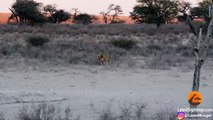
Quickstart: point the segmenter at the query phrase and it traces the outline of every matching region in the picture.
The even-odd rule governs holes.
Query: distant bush
[[[31,46],[36,46],[34,47],[39,46],[43,46],[45,43],[49,42],[49,38],[48,38],[45,36],[37,35],[39,36],[31,36],[26,39],[27,44]]]
[[[0,114],[0,120],[6,120],[4,115],[1,111]]]
[[[136,42],[131,40],[120,39],[118,40],[113,40],[112,43],[114,46],[125,49],[129,49],[133,48],[136,44]]]
[[[59,35],[68,34],[71,36],[75,36],[82,35],[82,30],[85,33],[97,35],[121,35],[125,36],[132,35],[142,35],[140,34],[156,35],[161,34],[159,35],[175,33],[176,34],[184,34],[190,33],[190,31],[189,27],[184,24],[170,24],[162,25],[160,29],[156,29],[156,25],[152,24],[121,24],[101,25],[93,25],[95,24],[88,25],[76,24],[72,25],[62,24],[45,24],[41,26],[30,26],[22,25],[22,26],[6,24],[7,25],[1,24],[0,27],[0,33],[9,33],[9,34],[18,32],[19,33],[30,33],[34,32],[35,33],[39,33],[44,34],[43,30],[47,34],[57,33]]]

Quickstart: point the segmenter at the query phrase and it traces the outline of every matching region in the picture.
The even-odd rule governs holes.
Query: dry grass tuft
[[[31,107],[24,106],[19,110],[18,115],[18,119],[21,120],[79,120],[79,117],[75,118],[74,119],[73,114],[70,108],[69,107],[64,110],[64,114],[62,117],[62,114],[59,109],[57,110],[55,106],[48,104],[43,103],[43,104],[32,105]]]
[[[3,112],[0,112],[0,120],[6,120],[5,116]]]
[[[144,111],[144,110],[146,106],[145,104],[138,103],[134,105],[132,104],[126,105],[128,104],[123,104],[120,108],[120,112],[119,114],[115,114],[114,115],[115,111],[112,111],[111,106],[107,106],[106,109],[104,109],[101,113],[99,117],[99,120],[139,120],[148,119],[145,114]]]
[[[152,119],[155,120],[176,120],[177,116],[177,112],[176,112],[169,110],[165,110],[158,112],[154,118]]]
[[[112,104],[107,104],[105,108],[102,111],[98,112],[97,120],[175,120],[176,118],[176,112],[166,109],[168,110],[163,110],[156,113],[155,114],[151,113],[152,115],[151,117],[145,110],[147,105],[142,103],[137,103],[135,104],[124,104],[118,108],[120,108],[120,109],[116,111],[113,111],[112,106]],[[17,120],[80,120],[80,118],[78,115],[76,118],[72,110],[68,106],[65,110],[57,109],[54,105],[43,103],[41,103],[39,104],[28,106],[24,105],[23,107],[19,109],[17,117]],[[5,119],[4,114],[0,114],[0,120],[6,120],[6,117]]]

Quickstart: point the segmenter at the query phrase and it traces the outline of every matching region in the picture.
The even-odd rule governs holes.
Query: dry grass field
[[[192,80],[194,68],[194,62],[193,47],[196,37],[190,33],[189,29],[186,24],[170,25],[164,25],[157,29],[155,25],[143,24],[86,25],[57,25],[49,24],[34,26],[0,24],[0,120],[18,120],[102,120],[175,120],[176,116],[177,108],[189,106],[186,99],[187,95],[191,90]],[[211,91],[213,87],[213,42],[211,42],[208,57],[201,74],[201,90],[204,100],[200,107],[213,107]],[[105,54],[109,55],[109,61],[104,65],[101,64],[98,58],[101,54]]]
[[[9,63],[7,64],[14,64],[22,62],[27,64],[32,62],[45,63],[49,63],[57,65],[77,64],[92,65],[99,65],[98,58],[99,55],[105,53],[110,56],[110,65],[115,66],[125,66],[132,67],[136,66],[138,67],[159,69],[163,68],[178,67],[188,65],[193,65],[193,42],[196,38],[190,33],[188,28],[185,24],[179,25],[166,25],[156,29],[156,25],[148,25],[144,24],[140,25],[127,25],[125,24],[115,25],[54,25],[32,26],[0,25],[0,55],[2,59],[1,63],[3,67],[5,64],[5,58]],[[32,38],[48,40],[44,45],[34,46],[28,44],[32,44],[28,40]],[[123,41],[132,42],[131,50],[121,46],[113,44],[113,41],[119,41],[115,44],[122,44]],[[209,58],[213,58],[213,50],[211,49],[209,53]],[[15,63],[11,63],[6,59],[16,59]],[[213,48],[212,44],[209,48]]]

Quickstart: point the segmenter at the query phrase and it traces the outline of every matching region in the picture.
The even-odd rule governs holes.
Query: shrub
[[[74,22],[78,24],[85,24],[83,25],[89,24],[96,20],[97,18],[94,16],[87,14],[83,13],[85,14],[80,14],[74,17]]]
[[[26,39],[27,44],[30,46],[36,46],[34,47],[38,46],[42,46],[46,43],[49,42],[49,38],[48,38],[45,36],[37,35],[39,36],[31,36]]]
[[[118,40],[113,40],[112,43],[114,46],[125,49],[132,49],[136,44],[136,42],[131,40],[120,39]]]
[[[99,120],[139,120],[148,119],[145,115],[144,111],[146,107],[146,104],[138,103],[134,104],[123,104],[120,108],[120,113],[116,114],[115,113],[114,115],[115,111],[112,111],[111,106],[108,105],[105,110],[102,111],[99,117]]]
[[[176,120],[176,112],[171,110],[164,110],[159,112],[158,112],[153,119],[154,120]]]
[[[22,106],[24,107],[20,109],[18,115],[19,120],[42,120],[40,119],[45,120],[52,120],[54,118],[55,112],[56,110],[54,106],[50,106],[46,104],[38,104],[40,105],[32,106],[31,107],[31,108],[26,107],[28,106]]]
[[[64,111],[64,116],[62,116],[62,112],[61,114],[60,109],[56,109],[56,107],[52,105],[43,103],[40,104],[34,105],[33,105],[30,107],[24,106],[19,110],[18,115],[18,119],[21,120],[79,120],[79,117],[75,118],[73,118],[73,115],[71,110],[68,106]]]
[[[172,54],[165,54],[159,53],[158,55],[154,56],[150,56],[148,60],[147,58],[145,61],[147,67],[153,69],[170,69],[172,67],[179,67],[185,64],[182,63],[186,63],[189,59],[176,55],[176,56]]]
[[[111,107],[108,107],[104,110],[103,110],[99,117],[100,120],[116,120],[116,118],[113,114],[113,113],[110,108]]]
[[[6,120],[4,115],[1,111],[0,114],[0,120]]]
[[[148,46],[147,44],[147,49],[151,50],[149,51],[155,51],[153,50],[158,51],[162,50],[162,45],[158,44],[149,44]],[[164,45],[163,47],[165,47]]]
[[[20,53],[23,53],[25,50],[23,46],[24,45],[22,45],[18,43],[13,42],[15,43],[11,44],[6,44],[8,43],[4,44],[0,44],[1,48],[0,46],[0,55],[6,56],[17,55]]]
[[[67,12],[63,10],[56,10],[56,11],[50,18],[50,22],[56,23],[60,23],[65,21],[71,18],[69,17],[71,16],[70,13]]]

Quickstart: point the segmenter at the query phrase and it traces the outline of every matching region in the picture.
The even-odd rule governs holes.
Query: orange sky
[[[102,11],[106,11],[105,10],[108,6],[108,5],[112,3],[120,5],[124,12],[124,15],[129,15],[129,12],[131,12],[133,7],[136,3],[136,0],[35,0],[35,1],[41,2],[45,4],[57,4],[58,8],[61,8],[66,10],[70,12],[72,8],[80,8],[78,9],[82,12],[85,12],[91,14],[98,14]],[[1,0],[0,7],[0,13],[5,12],[9,12],[8,8],[10,7],[15,0]],[[203,0],[184,0],[193,3],[193,5],[196,5],[197,2]]]
[[[0,24],[4,24],[8,22],[8,18],[9,18],[11,14],[9,13],[0,13]],[[125,21],[125,23],[130,24],[134,23],[133,22],[129,16],[119,16],[119,20],[120,19]],[[98,17],[98,20],[93,23],[104,24],[103,18],[100,14],[99,16],[95,16]],[[70,23],[70,21],[67,21],[67,23]]]

